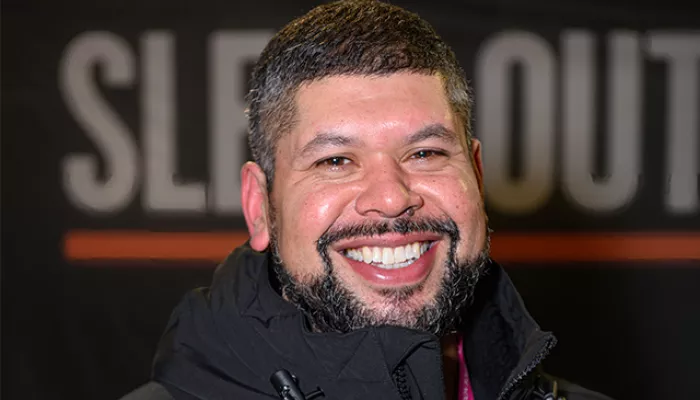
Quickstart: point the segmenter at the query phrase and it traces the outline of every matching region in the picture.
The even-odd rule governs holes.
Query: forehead
[[[444,82],[439,74],[432,75],[413,73],[397,73],[381,76],[333,76],[303,84],[296,93],[295,100],[296,112],[294,136],[307,136],[322,131],[345,129],[368,132],[394,125],[401,125],[406,129],[416,128],[433,123],[440,123],[456,131],[455,120],[444,87]]]

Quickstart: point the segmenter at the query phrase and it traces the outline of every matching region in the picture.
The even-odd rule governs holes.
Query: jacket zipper
[[[412,400],[411,390],[406,377],[406,367],[405,363],[401,363],[396,369],[392,375],[400,396],[402,400]],[[438,365],[440,370],[440,374],[439,375],[441,379],[442,387],[445,387],[444,373],[442,361],[442,355],[438,352],[436,356]]]
[[[552,338],[549,338],[543,348],[538,352],[530,363],[513,379],[506,384],[498,397],[498,400],[505,400],[513,391],[518,384],[547,356],[556,343],[556,339]]]
[[[400,396],[402,400],[411,400],[410,388],[407,383],[406,374],[404,365],[399,365],[395,371],[393,375],[394,380]]]

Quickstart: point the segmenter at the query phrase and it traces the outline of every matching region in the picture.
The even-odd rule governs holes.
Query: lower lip
[[[411,264],[403,268],[391,269],[385,269],[369,264],[351,259],[343,256],[356,273],[374,286],[382,287],[399,286],[406,286],[416,284],[424,280],[428,275],[433,267],[436,251],[436,244],[433,244],[430,248]]]

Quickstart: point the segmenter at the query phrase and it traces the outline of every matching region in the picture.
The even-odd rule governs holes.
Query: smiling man
[[[282,284],[282,294],[290,301],[316,316],[310,320],[315,330],[345,332],[371,325],[390,324],[414,328],[442,335],[451,329],[484,266],[487,256],[487,229],[481,194],[479,144],[465,135],[464,123],[456,116],[445,95],[444,79],[439,72],[425,73],[408,70],[373,76],[340,75],[323,77],[301,85],[296,92],[294,126],[277,141],[274,180],[268,194],[266,174],[257,164],[249,163],[243,169],[244,206],[251,233],[251,248],[260,251],[270,248],[278,261],[275,265]]]
[[[128,395],[126,399],[293,399],[312,398],[343,399],[599,399],[603,396],[543,373],[541,363],[556,342],[553,334],[541,330],[526,311],[505,272],[489,256],[489,227],[484,204],[480,142],[471,136],[471,94],[454,54],[423,19],[397,7],[372,1],[331,3],[317,8],[283,28],[265,48],[255,68],[249,98],[250,143],[254,161],[242,166],[242,205],[251,239],[219,266],[211,287],[190,293],[173,314],[154,363],[153,381]]]

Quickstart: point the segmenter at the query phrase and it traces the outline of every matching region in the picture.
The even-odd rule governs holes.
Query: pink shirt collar
[[[458,347],[459,369],[459,375],[458,398],[460,400],[474,400],[474,397],[465,360],[463,346],[463,336],[461,335],[459,336]]]

